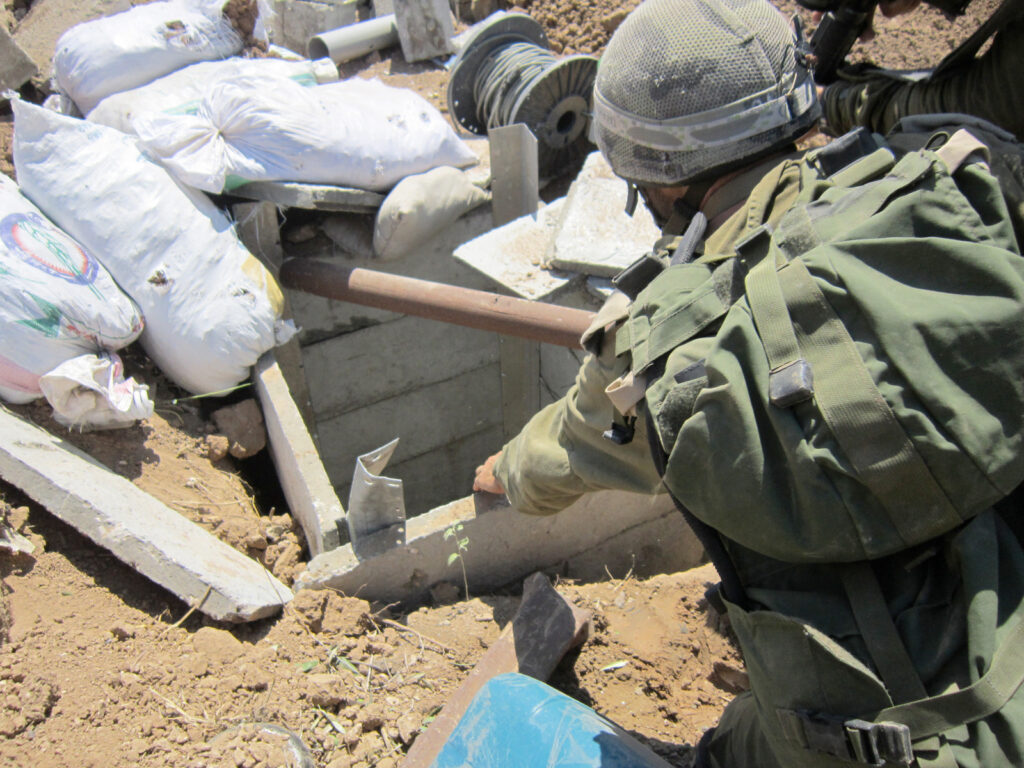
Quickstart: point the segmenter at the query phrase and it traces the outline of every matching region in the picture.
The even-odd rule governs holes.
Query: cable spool
[[[592,91],[598,60],[593,56],[577,55],[559,59],[549,52],[547,37],[539,23],[526,14],[497,12],[480,24],[465,42],[452,70],[447,93],[449,111],[461,126],[474,134],[485,135],[491,129],[519,123],[525,123],[538,140],[538,170],[542,176],[554,176],[567,165],[581,158],[591,147],[588,136]]]

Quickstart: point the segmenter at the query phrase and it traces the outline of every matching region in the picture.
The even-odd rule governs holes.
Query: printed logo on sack
[[[31,212],[10,214],[0,221],[0,238],[7,247],[29,264],[57,277],[78,285],[92,285],[98,272],[98,263],[67,235],[59,231],[39,215]]]

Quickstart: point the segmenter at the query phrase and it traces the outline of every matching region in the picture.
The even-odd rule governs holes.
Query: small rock
[[[218,461],[224,459],[228,454],[230,447],[230,442],[226,436],[218,434],[212,434],[205,437],[205,444],[207,452],[207,458],[211,461]]]
[[[327,764],[326,768],[351,768],[352,763],[348,756],[342,755],[333,759]]]
[[[440,605],[446,605],[456,603],[459,599],[459,591],[456,586],[448,582],[439,582],[430,588],[430,593],[433,600]]]
[[[266,432],[262,413],[255,399],[249,398],[236,404],[219,409],[211,415],[219,430],[230,442],[229,452],[232,456],[242,459],[254,455],[266,446]]]
[[[329,596],[334,593],[329,590],[321,590],[306,589],[297,591],[289,604],[289,608],[297,612],[311,632],[316,633],[321,632],[325,609]]]
[[[398,718],[397,722],[397,726],[399,733],[399,737],[403,744],[409,746],[419,733],[422,720],[420,716],[412,712],[407,712]]]
[[[245,547],[258,550],[265,550],[268,545],[268,540],[261,534],[253,532],[247,537],[244,542]]]
[[[385,723],[382,707],[378,704],[370,704],[359,713],[359,720],[363,733],[368,733],[381,730],[380,729]]]
[[[192,641],[194,649],[210,661],[223,664],[232,663],[244,653],[244,646],[228,631],[214,627],[201,627],[193,636]]]
[[[317,234],[317,229],[314,225],[306,223],[299,226],[287,229],[283,234],[285,241],[291,244],[299,244],[313,239]]]
[[[111,633],[117,640],[122,641],[135,637],[135,630],[119,625],[115,625],[110,630]]]
[[[714,661],[713,669],[709,677],[710,681],[722,688],[732,693],[739,693],[750,689],[749,677],[746,672],[735,667],[725,662],[719,661]]]

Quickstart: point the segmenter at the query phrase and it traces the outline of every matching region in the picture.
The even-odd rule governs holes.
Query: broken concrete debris
[[[252,621],[274,614],[293,597],[290,590],[259,565],[78,450],[6,410],[0,408],[0,431],[6,436],[0,448],[0,478],[18,488],[55,515],[176,596],[212,618],[225,621]]]
[[[0,22],[0,94],[6,91],[19,88],[37,74],[38,67],[25,51],[19,46],[6,27]],[[4,99],[0,95],[0,100]]]
[[[236,458],[242,459],[251,457],[263,449],[267,441],[263,416],[255,399],[247,398],[235,404],[218,409],[212,413],[212,418],[218,429],[228,440],[230,454]]]

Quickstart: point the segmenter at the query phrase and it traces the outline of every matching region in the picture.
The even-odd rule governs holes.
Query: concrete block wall
[[[321,458],[343,504],[347,503],[356,457],[399,436],[400,443],[384,474],[403,479],[408,515],[413,516],[470,493],[474,466],[502,445],[498,335],[288,290],[288,297],[300,331],[304,365]],[[486,206],[464,216],[413,255],[384,263],[367,254],[342,254],[330,244],[313,257],[338,259],[345,267],[361,267],[480,289],[489,289],[488,279],[450,257],[455,246],[493,227],[490,211]]]
[[[503,408],[501,338],[495,334],[288,290],[287,295],[300,333],[303,361],[319,450],[330,480],[346,506],[356,457],[399,437],[399,446],[384,474],[403,479],[408,516],[418,515],[470,493],[474,467],[504,444],[505,435],[516,431],[525,417],[515,413],[510,422]],[[334,244],[307,255],[334,260],[347,267],[362,267],[493,292],[509,293],[490,278],[450,256],[455,247],[493,228],[489,205],[468,213],[412,256],[383,263],[368,253],[343,253]],[[522,393],[537,400],[518,410],[526,415],[562,396],[573,382],[584,352],[535,343],[526,352],[538,357],[539,391]],[[598,303],[579,283],[552,299],[564,305],[596,311]]]

